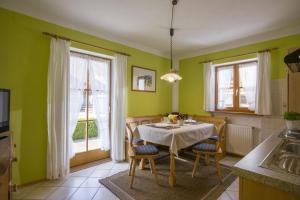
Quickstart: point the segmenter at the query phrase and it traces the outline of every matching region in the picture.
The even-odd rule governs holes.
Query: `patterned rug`
[[[122,172],[106,178],[99,181],[122,200],[196,200],[212,200],[217,199],[236,178],[236,176],[232,174],[230,168],[221,165],[221,169],[223,177],[223,183],[220,185],[216,172],[215,163],[211,162],[209,166],[205,166],[203,160],[200,161],[200,165],[195,178],[191,177],[193,166],[193,160],[188,161],[176,160],[176,169],[175,173],[177,182],[175,187],[171,188],[168,183],[169,169],[169,157],[164,157],[156,160],[156,168],[158,173],[159,185],[155,182],[154,176],[150,173],[150,169],[146,166],[145,170],[136,169],[136,175],[134,181],[133,190],[129,186],[131,177],[128,176],[128,171]]]

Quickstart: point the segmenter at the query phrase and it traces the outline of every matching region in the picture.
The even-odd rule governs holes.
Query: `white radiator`
[[[254,127],[231,124],[227,124],[226,141],[226,152],[231,153],[239,155],[243,155],[243,156],[250,152],[254,146],[253,145],[253,132],[252,134],[253,128]]]

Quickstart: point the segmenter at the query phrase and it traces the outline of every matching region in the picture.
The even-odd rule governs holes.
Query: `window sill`
[[[245,115],[258,116],[262,116],[264,115],[260,115],[250,112],[243,112],[239,111],[241,112],[231,111],[211,111],[211,113],[219,113],[230,114]]]

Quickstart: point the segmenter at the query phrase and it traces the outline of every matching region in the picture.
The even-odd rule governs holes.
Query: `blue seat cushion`
[[[194,150],[203,151],[207,151],[212,152],[216,151],[216,145],[214,144],[200,143],[201,144],[196,144],[193,148]]]
[[[215,142],[219,141],[219,136],[217,135],[215,135],[208,138],[210,140],[217,141]]]
[[[154,145],[148,144],[150,145],[142,145],[134,147],[134,148],[136,155],[154,155],[159,153],[159,151]]]
[[[135,145],[143,145],[144,141],[140,138],[133,138],[132,144],[133,143]]]

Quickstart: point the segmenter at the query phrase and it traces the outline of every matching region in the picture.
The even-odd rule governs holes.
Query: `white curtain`
[[[254,62],[250,63],[240,64],[239,68],[240,86],[241,86],[240,91],[240,95],[241,99],[240,101],[241,107],[245,107],[244,106],[243,104],[247,105],[249,110],[253,111],[255,110],[256,92],[257,72],[257,66],[256,62]],[[245,99],[243,98],[241,97],[245,97]]]
[[[264,52],[258,53],[258,64],[257,75],[256,96],[256,100],[255,113],[261,115],[271,115],[272,111],[271,90],[270,69],[270,52],[266,51],[268,52]]]
[[[68,41],[52,38],[51,42],[50,51],[50,57],[48,71],[47,117],[48,133],[47,160],[47,179],[53,179],[62,178],[66,176],[69,172],[69,158],[68,154],[69,150],[69,144],[70,144],[68,135],[68,107],[69,79],[70,49],[70,42]]]
[[[126,111],[127,103],[126,105],[127,87],[127,57],[119,54],[116,54],[113,61],[112,74],[112,113],[111,111],[112,118],[111,123],[112,143],[111,156],[114,161],[121,161],[125,159],[125,145],[124,147],[125,140],[126,118]]]
[[[109,61],[101,59],[95,58],[90,58],[89,63],[89,73],[92,92],[92,104],[93,104],[96,117],[96,121],[99,135],[100,135],[100,149],[106,151],[110,149],[110,144],[109,121],[109,114],[110,86],[109,88],[110,78]]]
[[[233,87],[234,75],[233,66],[229,66],[227,67],[223,67],[218,69],[218,81],[217,79],[218,85],[218,97],[217,108],[220,109],[225,109],[231,107],[233,107]]]
[[[69,104],[69,132],[68,134],[70,143],[69,154],[69,158],[72,158],[75,154],[74,148],[75,150],[75,148],[72,137],[76,127],[80,113],[81,108],[84,101],[84,92],[85,84],[87,80],[87,70],[88,62],[85,57],[81,54],[73,53],[71,53],[70,66],[70,83]]]
[[[204,63],[203,67],[203,71],[204,89],[204,110],[207,111],[214,111],[215,109],[215,71],[214,67],[211,62],[207,62],[209,63]]]

